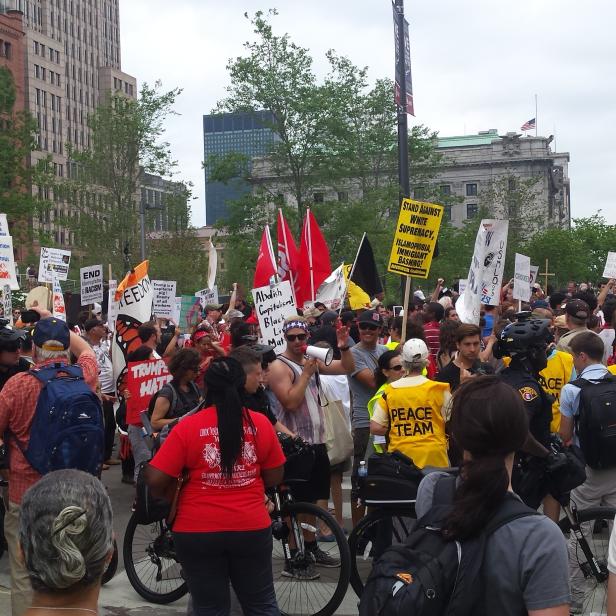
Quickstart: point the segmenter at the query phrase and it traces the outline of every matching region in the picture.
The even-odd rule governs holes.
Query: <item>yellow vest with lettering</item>
[[[445,422],[441,411],[444,401],[444,393],[450,389],[448,384],[428,380],[420,385],[405,387],[385,386],[382,405],[387,409],[389,418],[389,451],[397,450],[411,458],[420,469],[426,466],[445,467],[449,465],[447,454],[447,440],[445,430]]]
[[[551,433],[559,433],[561,418],[559,401],[561,388],[570,381],[573,370],[573,358],[571,354],[558,350],[548,358],[546,368],[539,373],[539,380],[542,387],[546,392],[554,397],[554,401],[552,407],[552,420],[550,426]],[[504,357],[503,362],[507,367],[511,361],[509,357]]]

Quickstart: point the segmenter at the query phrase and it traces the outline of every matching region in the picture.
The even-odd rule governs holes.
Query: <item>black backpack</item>
[[[586,464],[593,469],[610,469],[616,467],[616,377],[610,374],[600,379],[590,380],[582,378],[577,379],[571,383],[580,388],[579,409],[576,419],[576,430],[580,443],[580,447],[584,456]]]
[[[482,613],[481,601],[485,594],[481,572],[487,538],[500,527],[516,519],[539,513],[525,505],[513,495],[507,495],[503,503],[479,537],[464,542],[444,540],[441,531],[442,523],[449,512],[455,491],[455,477],[440,478],[435,487],[433,507],[419,520],[404,545],[391,545],[373,565],[360,601],[359,616],[475,616]]]
[[[187,408],[186,402],[180,391],[179,393],[171,381],[164,385],[161,389],[152,396],[148,405],[148,417],[151,419],[156,402],[159,396],[164,389],[171,392],[170,406],[165,418],[176,418],[181,416],[192,410],[192,408]],[[193,392],[199,394],[198,388],[194,382],[190,382],[189,385]]]

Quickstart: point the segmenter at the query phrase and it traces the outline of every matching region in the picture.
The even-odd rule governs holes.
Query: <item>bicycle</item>
[[[270,497],[275,506],[271,515],[273,540],[272,563],[275,591],[281,614],[303,616],[331,616],[342,602],[349,584],[350,564],[350,553],[344,533],[331,514],[310,503],[294,502],[287,486],[283,485],[271,490]],[[133,513],[128,523],[124,537],[123,552],[125,569],[130,583],[138,594],[148,601],[157,604],[166,604],[176,601],[189,592],[174,548],[172,533],[165,520],[146,525],[139,525]],[[316,544],[322,553],[315,558],[306,544],[318,531],[326,535],[331,534],[335,540],[327,543],[320,541]],[[328,564],[319,564],[318,560],[329,560]]]

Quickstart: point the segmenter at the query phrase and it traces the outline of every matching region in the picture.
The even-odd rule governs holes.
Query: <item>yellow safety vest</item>
[[[385,387],[381,404],[386,408],[389,416],[389,451],[397,450],[411,458],[420,469],[426,466],[445,467],[449,465],[447,454],[447,442],[445,430],[445,422],[441,411],[444,401],[444,393],[449,390],[449,384],[432,381],[427,381],[422,384],[408,387],[395,387],[390,384]]]
[[[554,401],[552,407],[552,419],[549,430],[553,433],[558,433],[560,428],[561,419],[560,408],[560,392],[564,385],[570,381],[573,370],[573,359],[572,355],[566,352],[555,350],[548,359],[546,368],[539,373],[539,381],[544,391],[554,397]],[[503,362],[507,367],[510,362],[510,357],[504,357]]]
[[[383,384],[369,401],[367,407],[370,419],[372,419],[376,402],[381,398],[384,390],[387,384]],[[374,450],[378,453],[383,453],[383,445],[373,443]]]

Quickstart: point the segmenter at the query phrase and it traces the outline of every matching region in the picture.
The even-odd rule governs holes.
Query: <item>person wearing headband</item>
[[[326,509],[330,491],[330,466],[325,443],[325,413],[327,409],[322,407],[317,374],[351,374],[355,368],[353,357],[349,351],[348,340],[348,328],[340,327],[336,333],[338,348],[341,354],[341,359],[332,361],[329,365],[313,358],[307,358],[305,354],[309,335],[309,324],[304,317],[293,315],[284,322],[282,329],[286,343],[286,350],[270,365],[269,386],[275,397],[273,409],[279,421],[305,441],[314,445],[316,460],[311,480],[291,486],[295,500],[316,503]],[[308,548],[312,550],[316,566],[337,566],[338,562],[319,548],[314,533],[306,539]],[[306,571],[295,571],[291,569],[284,574],[290,577],[306,578]],[[317,576],[316,572],[308,574]]]

